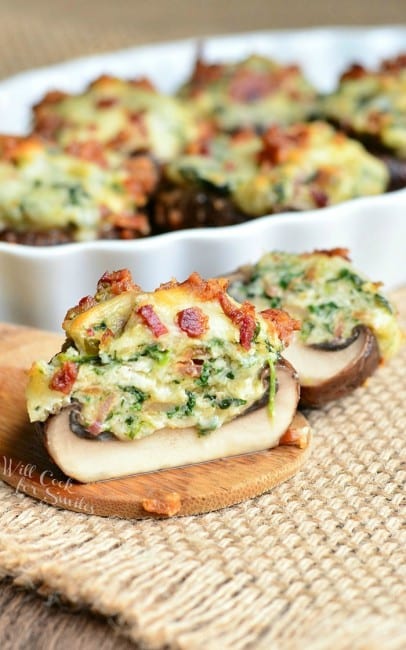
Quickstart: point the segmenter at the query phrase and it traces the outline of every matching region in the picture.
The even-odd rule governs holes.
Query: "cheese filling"
[[[54,357],[50,363],[38,362],[31,368],[28,392],[28,407],[31,420],[43,421],[70,404],[76,408],[80,425],[94,435],[109,431],[120,440],[138,439],[164,428],[179,428],[194,427],[200,435],[204,435],[241,414],[264,397],[269,383],[264,377],[271,365],[271,376],[283,344],[279,337],[276,321],[256,313],[251,305],[240,305],[224,293],[224,281],[214,280],[206,283],[195,274],[182,284],[174,283],[147,294],[135,288],[108,297],[98,294],[88,309],[71,312],[64,324],[68,337],[65,349]],[[276,390],[271,381],[270,397],[274,399]]]
[[[295,318],[301,321],[300,340],[309,345],[313,345],[344,341],[351,338],[355,327],[362,325],[369,327],[377,339],[382,358],[386,359],[394,355],[401,344],[402,336],[394,308],[380,291],[380,283],[372,282],[358,272],[348,260],[343,258],[338,250],[336,254],[328,252],[298,255],[278,252],[266,253],[248,273],[245,279],[232,282],[229,289],[230,294],[239,301],[251,300],[258,309],[275,308],[285,309]]]

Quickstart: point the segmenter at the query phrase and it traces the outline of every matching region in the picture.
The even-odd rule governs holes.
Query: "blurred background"
[[[263,29],[277,29],[329,25],[393,25],[406,23],[406,0],[307,0],[286,0],[282,2],[274,0],[94,0],[0,0],[0,79],[22,70],[92,53],[107,51],[161,40]]]

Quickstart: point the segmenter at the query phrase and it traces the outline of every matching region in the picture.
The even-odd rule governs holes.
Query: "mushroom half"
[[[193,464],[277,447],[295,417],[299,396],[299,384],[296,370],[287,362],[283,360],[276,367],[276,392],[271,415],[269,407],[261,407],[237,418],[206,435],[199,435],[194,428],[176,429],[161,429],[146,437],[133,441],[125,442],[114,439],[93,440],[79,436],[71,430],[70,408],[62,410],[58,415],[50,417],[42,427],[45,445],[50,456],[66,475],[85,483]],[[301,424],[304,440],[308,436],[309,426]],[[297,444],[304,445],[299,435]]]
[[[300,405],[307,407],[319,407],[332,400],[345,396],[364,383],[369,376],[373,374],[380,361],[380,354],[377,341],[370,329],[365,326],[359,326],[353,331],[353,336],[343,342],[331,343],[327,345],[307,345],[302,343],[297,336],[284,351],[283,355],[294,366],[298,373],[301,387]]]
[[[300,406],[316,408],[322,406],[328,402],[345,396],[364,383],[368,377],[372,375],[380,363],[381,355],[377,339],[373,332],[366,325],[357,325],[349,338],[330,341],[319,344],[306,344],[301,341],[299,332],[295,333],[293,339],[281,355],[291,363],[298,373],[300,385]],[[247,281],[254,269],[250,264],[236,271],[225,275],[231,284],[236,281]]]

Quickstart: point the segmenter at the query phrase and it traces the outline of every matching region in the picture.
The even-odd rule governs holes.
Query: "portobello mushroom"
[[[230,280],[229,293],[238,300],[251,300],[258,309],[284,309],[301,322],[300,332],[296,332],[288,348],[283,351],[283,356],[291,362],[298,372],[301,386],[301,405],[307,407],[319,407],[330,401],[346,395],[365,382],[381,362],[393,356],[400,347],[402,336],[394,308],[379,290],[380,284],[371,282],[357,271],[350,262],[347,249],[334,249],[298,255],[277,252],[265,254],[257,264],[244,267],[228,276]]]
[[[31,369],[27,391],[27,404],[31,421],[41,423],[44,441],[51,456],[66,474],[81,481],[92,481],[198,462],[255,451],[277,445],[289,428],[299,399],[299,384],[296,372],[280,354],[298,323],[282,312],[259,314],[251,303],[239,304],[226,293],[227,280],[221,279],[203,280],[196,272],[182,283],[172,281],[147,294],[136,286],[127,270],[104,274],[99,282],[95,296],[87,296],[67,313],[64,323],[67,339],[61,351],[48,363],[36,362]]]
[[[331,345],[304,345],[297,337],[284,352],[285,358],[289,360],[298,372],[300,379],[301,391],[300,402],[303,407],[319,407],[328,402],[345,396],[364,383],[369,376],[373,374],[379,364],[380,358],[379,348],[375,337],[369,328],[361,325],[355,329],[355,335],[343,342]]]

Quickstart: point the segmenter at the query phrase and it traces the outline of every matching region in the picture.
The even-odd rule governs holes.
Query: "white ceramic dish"
[[[225,228],[183,231],[131,242],[105,241],[40,248],[0,243],[0,320],[26,324],[58,331],[66,309],[84,295],[94,291],[96,281],[105,270],[129,267],[136,281],[148,290],[173,277],[182,280],[194,269],[207,276],[228,272],[241,264],[255,260],[266,250],[275,249],[299,252],[316,248],[343,246],[348,247],[357,266],[375,280],[382,280],[388,288],[406,283],[406,189],[392,194],[355,200],[337,206],[304,213],[292,213],[257,219],[242,225]],[[196,50],[196,40],[188,40],[126,50],[82,59],[23,73],[0,83],[0,132],[24,134],[29,130],[31,106],[48,90],[54,88],[76,92],[99,74],[110,73],[125,77],[147,75],[164,91],[170,92],[186,78],[192,66]],[[373,66],[381,59],[406,50],[406,27],[384,27],[380,28],[344,28],[252,33],[205,39],[204,49],[207,59],[233,60],[253,52],[261,52],[282,61],[300,62],[311,81],[323,92],[333,87],[342,69],[355,60]]]

